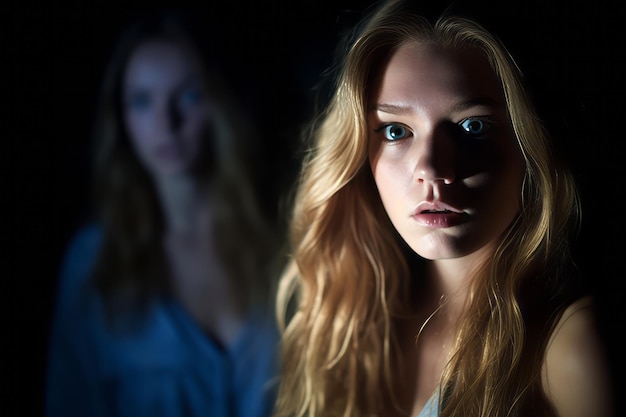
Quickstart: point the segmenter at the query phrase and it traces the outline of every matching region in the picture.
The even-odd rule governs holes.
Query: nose
[[[445,184],[450,184],[454,182],[455,178],[455,155],[456,151],[453,140],[450,134],[446,132],[445,126],[437,126],[423,135],[416,143],[417,151],[417,157],[415,165],[414,174],[415,180],[420,183],[432,183],[441,182]]]
[[[163,102],[158,108],[156,116],[157,118],[157,124],[154,126],[163,133],[172,134],[177,133],[182,126],[183,118],[182,113],[175,103],[169,102]]]
[[[169,103],[167,111],[167,124],[171,132],[176,132],[180,129],[183,120],[182,113],[178,106],[174,103]]]

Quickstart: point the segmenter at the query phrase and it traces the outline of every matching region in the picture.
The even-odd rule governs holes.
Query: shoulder
[[[87,251],[94,250],[99,244],[102,238],[103,231],[101,226],[96,223],[90,223],[83,226],[76,231],[69,241],[67,248],[66,256],[81,254]]]
[[[556,408],[560,417],[597,416],[611,416],[611,391],[610,376],[605,347],[598,331],[593,301],[590,297],[583,297],[567,307],[556,325],[548,343],[542,373],[542,381],[545,393]]]
[[[87,331],[94,329],[91,311],[95,299],[90,292],[85,291],[90,279],[100,245],[102,232],[100,227],[94,224],[90,224],[82,227],[70,238],[64,253],[56,286],[56,294],[54,304],[50,345],[51,365],[56,368],[64,361],[78,360],[79,352],[85,352],[89,349],[85,347]]]
[[[67,246],[61,263],[61,267],[59,277],[59,301],[77,298],[79,289],[87,282],[92,272],[94,266],[99,252],[102,239],[102,228],[96,224],[87,224],[79,229],[71,238]]]
[[[72,269],[82,266],[90,266],[97,255],[99,250],[102,238],[102,229],[98,224],[92,223],[84,226],[77,231],[71,238],[66,249],[62,265],[62,275],[64,275]]]

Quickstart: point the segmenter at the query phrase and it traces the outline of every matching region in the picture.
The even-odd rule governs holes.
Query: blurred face
[[[139,158],[153,177],[159,177],[189,173],[202,150],[202,141],[206,130],[209,110],[198,65],[193,56],[175,42],[169,41],[146,41],[138,46],[130,57],[123,78],[123,110],[128,135]]]
[[[421,256],[433,260],[458,258],[486,251],[495,244],[519,211],[524,170],[524,162],[511,126],[499,80],[484,57],[476,50],[455,50],[409,43],[396,50],[379,74],[368,108],[369,156],[372,172],[383,204],[395,228],[414,251]]]

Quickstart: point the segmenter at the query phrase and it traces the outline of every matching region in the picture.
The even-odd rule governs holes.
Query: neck
[[[465,306],[466,301],[469,295],[472,276],[475,272],[477,267],[481,264],[481,256],[471,256],[463,258],[432,261],[427,263],[426,272],[427,280],[426,293],[429,300],[435,305],[444,306],[444,312],[451,317],[457,317],[461,315]]]
[[[156,188],[163,212],[165,224],[166,233],[171,234],[187,234],[207,231],[206,230],[209,218],[209,190],[207,184],[188,176],[176,176],[160,179],[156,183]]]

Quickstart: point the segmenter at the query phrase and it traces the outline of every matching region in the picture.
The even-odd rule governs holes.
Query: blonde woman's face
[[[138,46],[130,56],[123,78],[122,94],[124,122],[131,142],[139,158],[153,177],[160,177],[188,173],[202,150],[202,142],[209,117],[209,104],[204,90],[199,68],[191,55],[177,43],[169,41],[146,41]]]
[[[454,50],[415,44],[405,44],[394,52],[375,80],[376,88],[373,92],[368,110],[369,158],[374,178],[384,206],[395,228],[414,251],[421,256],[433,260],[458,258],[484,251],[498,240],[519,211],[524,170],[523,158],[512,130],[499,80],[484,57],[475,50]]]

